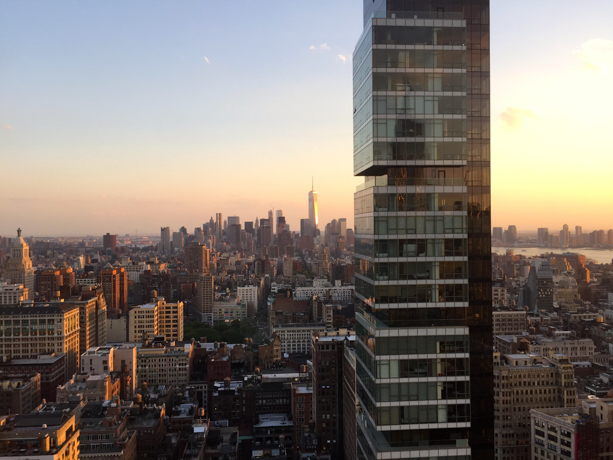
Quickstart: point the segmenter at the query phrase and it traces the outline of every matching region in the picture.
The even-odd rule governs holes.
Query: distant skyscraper
[[[565,223],[562,230],[560,234],[560,240],[561,246],[565,247],[569,246],[570,242],[570,237],[569,226]]]
[[[117,244],[117,235],[112,235],[108,233],[105,235],[103,235],[103,248],[106,249],[110,249],[113,251],[115,251]]]
[[[275,211],[275,234],[278,236],[280,232],[281,231],[285,229],[280,230],[279,227],[279,223],[281,218],[285,216],[284,215],[283,210],[279,209]],[[282,221],[285,223],[285,220]]]
[[[203,245],[197,243],[193,243],[185,248],[185,270],[189,273],[204,273],[209,271],[209,250]]]
[[[503,228],[501,227],[494,227],[493,230],[492,237],[493,239],[497,239],[502,241],[503,237]]]
[[[509,225],[508,228],[507,232],[508,238],[507,242],[511,243],[515,243],[513,242],[517,241],[517,227],[514,225]]]
[[[176,253],[177,252],[182,250],[184,245],[184,233],[180,231],[181,232],[173,232],[172,237],[172,243],[173,249]]]
[[[312,189],[309,193],[308,212],[309,212],[308,216],[314,230],[318,228],[318,212],[317,193],[312,185]]]
[[[361,412],[357,418],[357,455],[359,459],[408,458],[469,459],[490,460],[494,458],[494,404],[491,265],[489,41],[489,0],[364,0],[364,29],[353,55],[354,175],[365,177],[355,194],[356,375]]]
[[[537,232],[538,234],[538,240],[540,243],[544,243],[548,244],[549,243],[549,239],[548,228],[538,228]]]
[[[33,268],[29,253],[29,246],[21,236],[21,229],[18,229],[16,238],[12,240],[10,258],[6,265],[5,275],[9,284],[13,284],[22,285],[28,289],[30,299],[35,299],[35,277]]]
[[[171,247],[170,243],[171,241],[171,231],[170,227],[161,227],[161,237],[160,242],[158,248],[158,253],[163,254],[169,254]]]
[[[238,216],[229,216],[228,219],[228,226],[235,225],[240,225],[240,217]]]
[[[269,210],[268,213],[268,220],[271,236],[270,234],[271,241],[272,243],[273,238],[275,225],[274,224],[274,215],[273,210]]]
[[[579,247],[583,246],[584,244],[582,231],[582,227],[581,226],[577,226],[575,227],[576,245]]]
[[[217,238],[216,239],[218,244],[221,244],[223,237],[223,226],[222,213],[216,213],[216,220],[215,225]]]
[[[346,238],[347,223],[346,218],[340,218],[338,221],[339,231],[339,235],[343,237],[344,238]]]

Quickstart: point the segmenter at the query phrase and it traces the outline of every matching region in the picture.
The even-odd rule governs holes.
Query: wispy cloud
[[[537,120],[542,118],[533,110],[524,108],[516,107],[509,107],[501,114],[501,119],[505,122],[508,127],[515,128],[521,125],[523,121],[528,119]]]
[[[10,125],[0,125],[1,128],[7,130],[12,131],[14,128]]]
[[[344,63],[348,62],[347,61],[347,57],[341,54],[339,54],[338,53],[337,58]]]
[[[205,56],[204,55],[204,59],[206,63],[210,65],[210,60]]]
[[[325,43],[323,43],[318,46],[312,45],[309,48],[309,50],[314,51],[326,51],[330,50],[330,47]]]
[[[604,39],[591,39],[582,44],[580,49],[573,51],[573,53],[579,60],[579,69],[586,71],[597,71],[605,73],[612,64],[613,66],[613,41]]]

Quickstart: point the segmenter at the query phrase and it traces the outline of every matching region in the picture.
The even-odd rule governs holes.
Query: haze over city
[[[285,210],[288,223],[295,229],[305,214],[312,175],[319,195],[320,219],[325,222],[344,215],[353,226],[353,190],[360,181],[352,176],[351,56],[361,29],[361,6],[349,1],[297,3],[148,3],[146,8],[137,3],[4,3],[0,23],[0,145],[3,179],[0,189],[0,234],[13,234],[17,225],[28,235],[81,235],[105,232],[157,234],[161,225],[196,227],[219,211],[254,221],[272,207]],[[525,230],[579,223],[587,229],[611,228],[604,211],[610,191],[609,172],[613,166],[608,139],[613,95],[609,90],[613,60],[613,33],[608,22],[613,12],[612,2],[592,2],[585,9],[572,2],[494,2],[491,9],[492,177],[492,225],[505,226],[512,223]]]

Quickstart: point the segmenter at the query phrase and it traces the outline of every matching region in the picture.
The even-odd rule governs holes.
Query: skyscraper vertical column
[[[354,53],[354,175],[365,176],[355,195],[356,296],[360,302],[356,309],[356,357],[357,391],[363,411],[358,418],[358,459],[389,458],[392,452],[419,451],[419,457],[458,459],[494,457],[491,298],[491,249],[489,145],[489,5],[487,1],[406,1],[365,1],[365,28]]]

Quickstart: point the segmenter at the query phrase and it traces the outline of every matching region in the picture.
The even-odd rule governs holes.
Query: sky
[[[103,1],[60,1],[3,2],[0,23],[0,235],[12,236],[20,226],[26,236],[70,236],[107,233],[158,234],[160,226],[185,227],[191,232],[216,213],[241,216],[242,222],[264,217],[270,208],[283,209],[292,230],[299,230],[299,219],[307,216],[307,200],[312,178],[319,197],[320,224],[342,217],[353,223],[353,192],[361,180],[352,176],[352,51],[362,29],[361,1],[195,1],[173,2]],[[584,229],[612,228],[611,206],[613,159],[610,134],[613,123],[613,32],[613,2],[594,0],[582,6],[571,0],[508,1],[494,0],[491,7],[492,225],[517,225],[519,229],[582,225]]]

